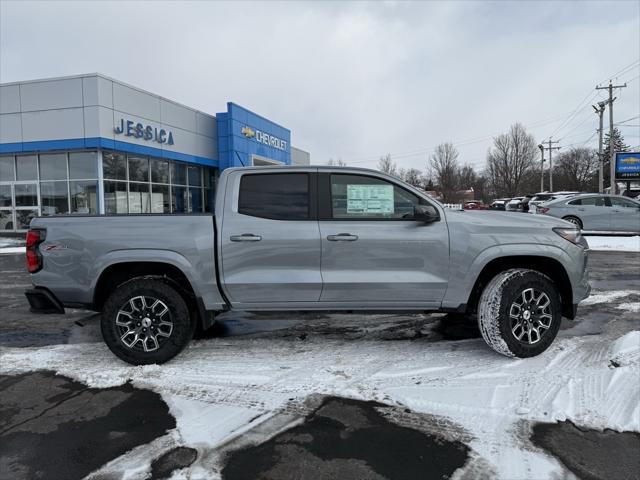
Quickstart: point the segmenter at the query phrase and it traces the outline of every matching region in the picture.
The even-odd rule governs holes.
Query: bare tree
[[[531,170],[538,155],[538,148],[534,137],[526,132],[525,128],[521,124],[517,123],[510,127],[509,132],[495,137],[493,145],[487,153],[487,167],[486,171],[493,188],[497,194],[512,197],[519,193],[524,179]]]
[[[452,143],[442,143],[436,147],[435,151],[430,158],[430,163],[435,181],[442,196],[444,202],[453,202],[459,188],[459,174],[460,168],[458,162],[459,153]]]
[[[347,163],[341,159],[334,160],[333,158],[330,158],[328,162],[327,163],[328,166],[341,166],[339,167],[347,166]]]
[[[391,155],[387,154],[379,159],[377,169],[383,172],[394,176],[398,176],[397,168],[395,162],[391,159]]]
[[[564,190],[586,191],[595,188],[595,180],[597,176],[598,166],[598,159],[597,154],[593,149],[587,148],[573,148],[568,151],[561,153],[557,158],[554,170],[554,175]]]
[[[477,179],[477,175],[475,171],[471,165],[466,164],[460,169],[459,178],[459,185],[461,189],[468,190],[474,188],[474,183],[475,185]]]
[[[413,168],[407,169],[401,169],[401,177],[405,182],[418,188],[422,188],[424,184],[424,178],[422,173],[420,170]]]

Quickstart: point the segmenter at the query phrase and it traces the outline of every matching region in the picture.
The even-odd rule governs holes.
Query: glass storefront
[[[26,230],[32,218],[39,215],[157,213],[162,214],[212,212],[215,183],[215,169],[152,157],[109,151],[89,151],[0,156],[0,230]],[[102,155],[102,183],[99,176],[100,155]],[[104,203],[104,210],[100,209],[101,199]]]

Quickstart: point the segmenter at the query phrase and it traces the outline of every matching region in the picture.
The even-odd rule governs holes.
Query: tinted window
[[[260,174],[244,175],[241,180],[238,211],[242,214],[265,218],[285,220],[304,220],[309,219],[309,176],[305,173],[285,173],[281,174]]]
[[[332,218],[401,219],[412,219],[415,205],[423,203],[419,197],[400,187],[384,180],[368,176],[335,174],[331,176],[331,196]]]

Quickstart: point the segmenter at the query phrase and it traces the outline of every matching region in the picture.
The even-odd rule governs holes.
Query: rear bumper
[[[55,295],[45,288],[41,287],[37,287],[25,291],[25,295],[30,305],[30,311],[34,313],[49,314],[55,313],[60,314],[64,314],[65,312],[63,305],[55,296]]]

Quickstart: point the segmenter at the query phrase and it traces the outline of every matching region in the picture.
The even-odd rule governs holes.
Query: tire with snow
[[[478,307],[478,322],[483,338],[492,349],[506,356],[523,358],[535,356],[546,350],[556,337],[561,323],[561,302],[554,283],[545,275],[537,271],[526,269],[510,269],[496,275],[486,286],[481,296]]]
[[[193,335],[195,323],[191,321],[188,308],[182,296],[173,288],[162,280],[151,277],[139,277],[123,284],[112,293],[104,304],[101,321],[101,328],[104,341],[112,352],[124,361],[134,365],[161,364],[173,358],[188,344]]]

